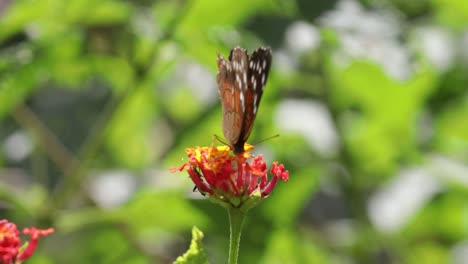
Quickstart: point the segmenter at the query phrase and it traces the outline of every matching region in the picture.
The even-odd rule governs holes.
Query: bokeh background
[[[227,56],[230,49],[238,45],[252,50],[261,45],[273,47],[273,65],[250,140],[253,144],[278,133],[280,137],[256,144],[256,153],[262,153],[269,163],[278,160],[290,170],[290,182],[279,184],[271,196],[249,213],[242,238],[240,263],[468,263],[468,2],[463,0],[257,0],[219,1],[215,0],[133,1],[101,0],[0,0],[0,217],[16,222],[20,226],[56,227],[56,234],[41,240],[39,250],[28,263],[170,263],[189,247],[192,225],[205,233],[204,243],[211,263],[225,263],[227,258],[228,219],[225,210],[192,191],[193,185],[185,174],[168,172],[186,161],[185,148],[198,145],[211,145],[215,134],[221,136],[221,110],[215,80],[217,51]]]

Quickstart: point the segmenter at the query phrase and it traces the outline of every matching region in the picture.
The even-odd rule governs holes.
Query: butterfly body
[[[257,49],[249,56],[246,50],[239,47],[232,49],[228,61],[219,54],[217,59],[218,70],[217,81],[222,105],[223,119],[222,126],[224,135],[235,154],[244,153],[244,145],[250,135],[269,72],[272,59],[271,49],[262,47]]]

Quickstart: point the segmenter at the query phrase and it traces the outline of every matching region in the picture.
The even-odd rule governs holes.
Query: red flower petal
[[[54,229],[52,228],[41,230],[43,229],[38,229],[33,227],[31,228],[24,228],[23,230],[23,234],[25,234],[30,235],[30,239],[28,243],[26,248],[19,254],[18,259],[20,261],[22,261],[30,257],[34,252],[37,246],[38,242],[40,236],[46,236],[50,234],[54,233]]]
[[[232,205],[239,206],[239,201],[245,201],[255,192],[260,190],[262,197],[268,196],[274,188],[279,178],[287,182],[290,174],[285,170],[284,165],[274,162],[270,172],[274,177],[268,182],[267,171],[267,167],[261,155],[254,157],[248,151],[254,147],[246,148],[246,152],[236,155],[232,155],[232,151],[226,146],[220,147],[205,147],[187,148],[186,151],[189,161],[180,167],[172,169],[171,171],[181,171],[186,170],[192,180],[200,191],[228,203],[232,197]]]
[[[6,220],[0,220],[0,257],[1,263],[8,264],[13,263],[17,261],[22,261],[30,257],[33,253],[36,247],[38,242],[39,236],[45,236],[50,234],[54,232],[54,229],[51,228],[43,230],[34,228],[25,228],[23,231],[24,234],[29,234],[31,237],[25,249],[20,252],[21,242],[19,235],[20,234],[15,224],[11,223]]]
[[[270,173],[286,182],[289,180],[289,173],[286,169],[286,172],[283,164],[278,164],[278,162],[274,162],[271,169]]]

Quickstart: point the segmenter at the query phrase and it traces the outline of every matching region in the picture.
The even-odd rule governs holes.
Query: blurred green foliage
[[[273,47],[273,66],[250,141],[254,143],[279,133],[280,137],[263,142],[255,149],[270,161],[278,160],[290,170],[290,182],[277,186],[271,197],[249,213],[241,243],[240,263],[453,263],[467,239],[468,121],[468,2],[456,0],[377,0],[347,1],[265,0],[253,1],[179,0],[167,1],[137,0],[122,1],[60,0],[0,0],[0,218],[7,218],[20,226],[56,227],[57,233],[42,240],[37,254],[27,263],[171,263],[189,249],[192,226],[198,226],[204,235],[203,244],[210,263],[224,263],[227,258],[228,238],[227,213],[195,192],[187,175],[169,173],[170,168],[180,166],[185,160],[184,148],[213,144],[213,134],[221,135],[221,114],[215,81],[217,52],[226,56],[232,47],[240,45],[251,50],[263,44]],[[412,211],[409,218],[397,229],[389,231],[377,225],[369,209],[372,198],[401,177],[399,173],[412,168],[426,169],[437,182],[437,190]],[[365,14],[394,14],[396,22],[383,21],[397,29],[397,36],[363,40],[368,50],[363,56],[341,56],[347,52],[343,32],[324,20],[335,12],[341,11],[351,3],[362,11],[349,11],[358,19]],[[312,102],[325,108],[337,137],[337,146],[327,155],[311,142],[307,134],[288,129],[288,120],[278,119],[280,106],[287,100]],[[431,26],[451,37],[453,45],[439,48],[439,55],[453,54],[448,64],[439,67],[421,47],[438,43],[420,41],[416,32]],[[118,171],[131,175],[130,195],[122,201],[109,205],[103,204],[100,192],[109,195],[120,190],[108,181],[100,191],[93,189],[103,174]],[[386,70],[385,63],[395,58],[394,54],[385,54],[386,44],[404,47],[410,65],[404,78],[397,78]],[[299,20],[316,30],[317,45],[301,50],[297,47],[308,30],[294,36],[291,29]],[[372,54],[374,45],[382,52],[383,63],[365,55]],[[305,122],[316,122],[305,112],[296,114]],[[362,20],[362,31],[375,22]],[[348,28],[344,34],[357,33]],[[440,156],[450,164],[440,163]]]

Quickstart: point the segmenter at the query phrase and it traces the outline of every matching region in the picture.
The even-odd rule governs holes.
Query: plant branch
[[[30,110],[30,108],[23,104],[20,104],[12,113],[12,115],[19,124],[30,132],[36,137],[37,141],[42,147],[53,162],[66,174],[66,173],[71,165],[78,163],[74,156],[68,150],[59,140],[52,131],[49,130],[34,112]]]

